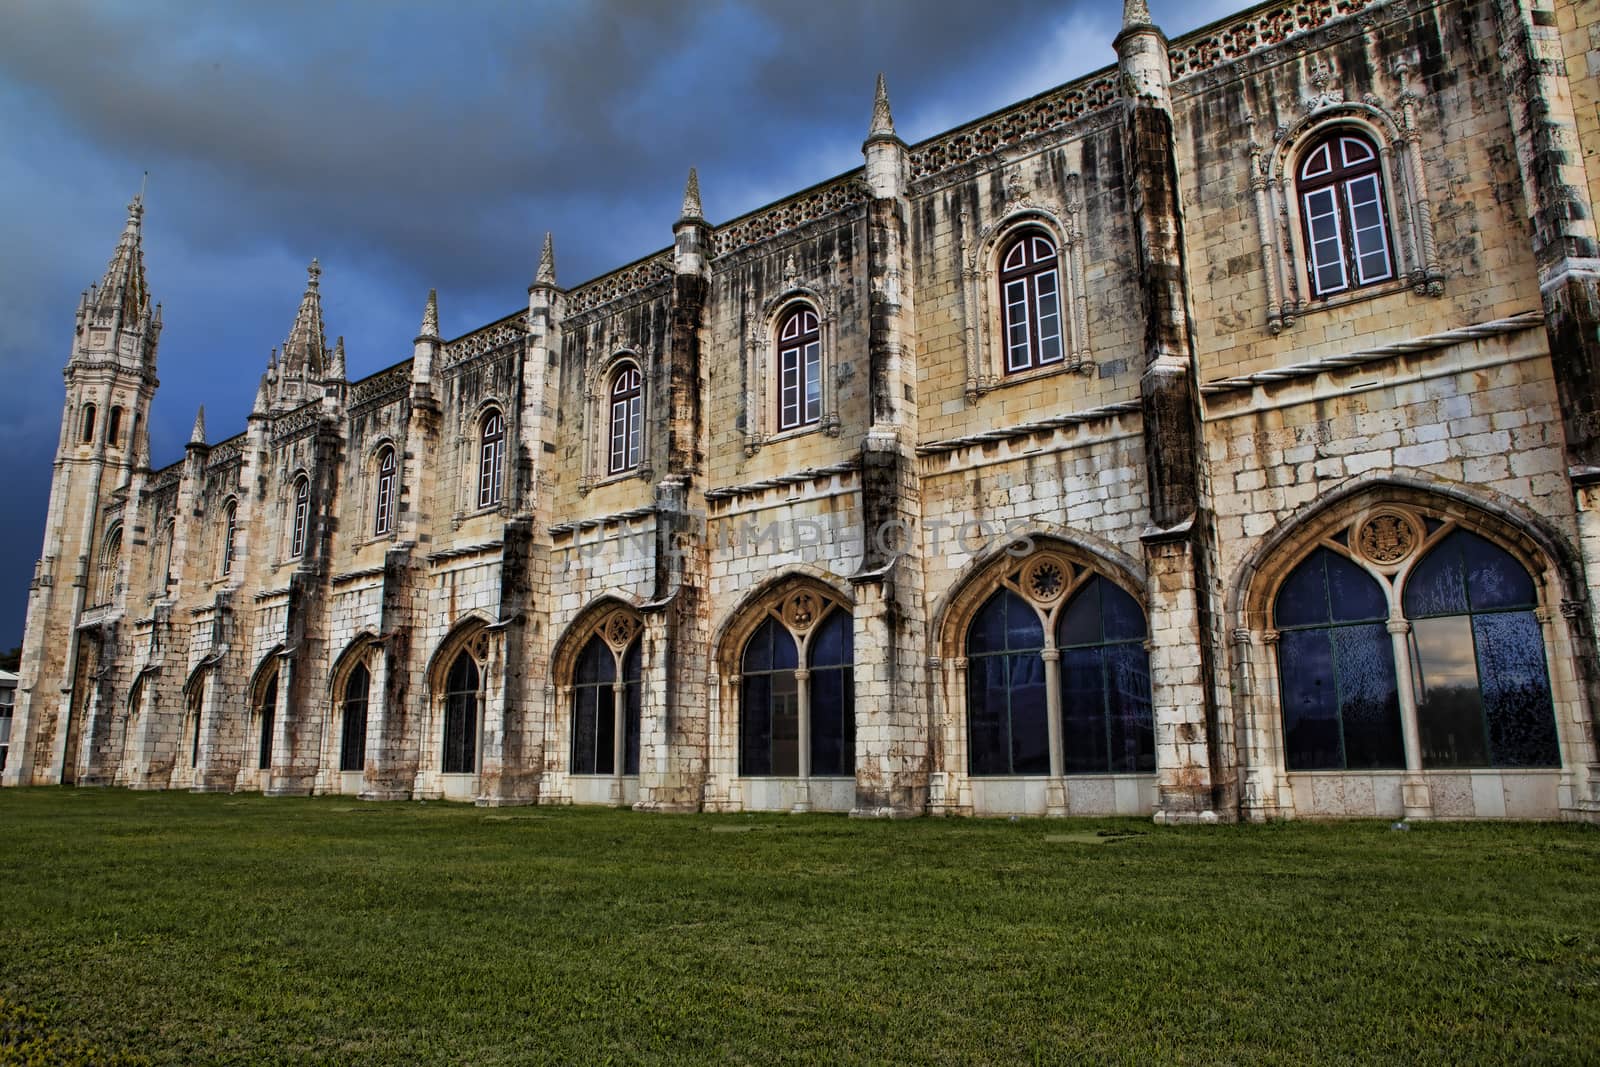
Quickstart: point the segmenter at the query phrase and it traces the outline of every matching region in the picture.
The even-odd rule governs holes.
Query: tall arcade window
[[[501,502],[506,440],[506,428],[503,413],[494,409],[482,420],[480,432],[478,495],[478,507],[483,508],[495,506]]]
[[[257,707],[257,716],[259,728],[258,739],[257,768],[263,770],[271,768],[275,714],[278,701],[278,672],[274,666],[271,674],[262,690],[261,698]]]
[[[381,536],[390,533],[393,528],[397,473],[396,453],[392,446],[385,446],[379,453],[377,464],[377,480],[374,507],[374,536]]]
[[[620,609],[605,620],[580,651],[573,672],[571,773],[583,775],[609,775],[619,773],[627,775],[638,774],[642,693],[642,644],[637,616]]]
[[[228,576],[231,572],[234,563],[237,526],[237,504],[236,500],[230,500],[225,507],[224,522],[224,538],[222,548],[221,572],[223,576]]]
[[[609,474],[616,474],[637,468],[640,464],[642,436],[642,375],[636,366],[629,364],[619,369],[613,376],[610,392],[610,422],[607,470]]]
[[[119,441],[123,411],[122,406],[112,406],[107,427],[107,444],[112,447],[118,447]]]
[[[1405,764],[1400,707],[1386,595],[1377,580],[1348,558],[1321,546],[1294,569],[1279,590],[1274,607],[1282,691],[1286,760],[1288,770],[1324,770],[1402,768]]]
[[[1041,230],[1030,228],[1023,230],[1006,245],[1001,254],[999,280],[1003,318],[1007,373],[1060,363],[1064,358],[1059,262],[1056,244]]]
[[[188,711],[192,724],[190,754],[190,768],[197,767],[200,747],[205,686],[205,680],[202,675],[192,686],[188,696]]]
[[[121,555],[123,538],[122,527],[119,522],[104,539],[96,579],[96,594],[94,600],[96,606],[110,603],[116,595],[120,578]]]
[[[1533,578],[1509,553],[1472,532],[1457,529],[1447,534],[1415,567],[1406,584],[1401,606],[1411,623],[1410,646],[1417,697],[1417,722],[1424,768],[1485,767],[1551,767],[1560,765],[1554,713],[1541,625],[1535,613],[1538,601]]]
[[[1113,582],[1083,566],[1049,553],[1040,553],[1009,575],[975,613],[966,631],[969,773],[980,776],[1053,774],[1050,740],[1052,713],[1058,715],[1061,774],[1151,773],[1155,770],[1153,717],[1145,614],[1136,600]]]
[[[821,337],[818,315],[810,305],[798,305],[787,313],[780,323],[778,332],[779,412],[778,427],[782,430],[818,423],[822,416],[822,388]]]
[[[309,479],[303,475],[295,483],[290,549],[290,557],[295,558],[302,556],[306,546],[309,518]]]
[[[1343,127],[1316,142],[1301,156],[1298,183],[1311,293],[1320,298],[1396,277],[1386,213],[1384,188],[1379,154],[1370,139]]]
[[[81,442],[88,444],[93,443],[94,437],[96,417],[96,406],[92,403],[85,403],[82,408],[81,427]]]
[[[809,589],[790,594],[772,608],[743,646],[740,671],[740,774],[744,776],[848,776],[854,773],[855,725],[853,671],[853,622],[847,607]]]
[[[444,698],[444,718],[442,771],[447,774],[469,774],[477,772],[476,749],[480,695],[480,670],[469,649],[462,649],[457,654],[447,675]]]
[[[346,679],[341,700],[341,740],[339,768],[342,773],[365,770],[365,758],[370,672],[364,662],[357,662],[351,669]]]

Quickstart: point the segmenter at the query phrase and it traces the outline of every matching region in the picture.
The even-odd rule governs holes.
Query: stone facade
[[[1112,67],[913,146],[899,140],[881,79],[860,169],[721,226],[706,222],[693,173],[670,248],[575,288],[560,286],[548,238],[524,307],[453,342],[440,338],[432,294],[410,360],[349,383],[341,344],[326,345],[315,262],[288,341],[272,358],[244,433],[210,445],[202,418],[181,462],[152,470],[144,434],[161,320],[145,286],[137,201],[107,273],[78,311],[44,552],[34,582],[5,781],[536,803],[629,804],[645,810],[840,810],[862,815],[1139,813],[1174,822],[1314,816],[1595,818],[1600,811],[1596,618],[1600,548],[1600,267],[1594,223],[1600,8],[1593,0],[1305,0],[1269,3],[1170,43],[1131,0]],[[1487,755],[1443,736],[1433,637],[1451,621],[1412,607],[1411,579],[1442,546],[1485,543],[1531,591],[1499,615],[1470,615],[1465,698],[1488,724]],[[1377,614],[1342,625],[1337,591],[1326,637],[1285,621],[1296,577],[1322,561],[1377,597]],[[1315,669],[1294,658],[1307,640],[1333,650],[1340,766],[1322,765],[1295,731]],[[1342,286],[1328,283],[1311,214],[1323,203],[1352,223],[1362,189],[1375,189],[1384,243],[1344,233]],[[998,688],[978,631],[1003,599],[1046,634]],[[1334,199],[1313,200],[1312,153],[1349,134],[1377,158]],[[1037,236],[1056,318],[1036,292],[1019,335],[1011,257]],[[773,675],[749,650],[765,640],[850,649],[844,666],[808,657]],[[1082,723],[1146,735],[1088,768]],[[1073,645],[1073,606],[1092,594],[1103,606],[1104,636]],[[1084,709],[1084,663],[1133,664],[1095,691],[1105,707]],[[1489,635],[1515,630],[1538,662],[1500,665]],[[1514,673],[1526,741],[1496,724]],[[1374,714],[1388,754],[1363,758],[1359,729]],[[1141,632],[1116,639],[1111,614],[1126,602]],[[771,714],[788,725],[752,737],[753,700]],[[1007,750],[979,731],[1003,703]],[[813,346],[785,350],[791,320]]]

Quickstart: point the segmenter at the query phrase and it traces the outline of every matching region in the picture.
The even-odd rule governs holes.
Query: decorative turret
[[[711,227],[704,217],[697,171],[692,166],[689,171],[683,196],[680,217],[674,227],[675,242],[674,255],[676,272],[680,274],[704,274],[707,269],[711,236]]]
[[[343,336],[339,335],[336,341],[324,380],[330,382],[343,383],[346,378],[346,361]]]
[[[442,339],[440,335],[437,294],[436,289],[430,289],[423,313],[418,335],[414,340],[414,349],[412,369],[413,399],[424,399],[430,394],[432,373],[435,360],[442,351]]]
[[[309,265],[307,285],[290,331],[282,350],[282,358],[275,371],[269,364],[269,375],[275,378],[274,410],[280,410],[295,407],[312,398],[310,385],[325,380],[329,361],[320,301],[319,280],[321,269],[317,260],[313,259]]]
[[[692,220],[703,220],[704,218],[697,172],[692,166],[689,171],[683,198],[679,221]]]
[[[874,198],[903,196],[908,149],[896,133],[884,75],[880,72],[877,77],[872,119],[867,138],[863,145],[866,167],[866,180]]]
[[[82,294],[77,313],[79,345],[75,347],[73,358],[99,362],[110,356],[121,362],[153,373],[156,341],[162,324],[159,305],[152,307],[146,279],[142,250],[142,197],[140,193],[129,203],[126,222],[101,281]]]
[[[533,287],[556,287],[556,272],[553,245],[553,237],[550,231],[546,231]]]
[[[1125,0],[1123,28],[1115,40],[1123,81],[1123,95],[1131,100],[1152,102],[1162,107],[1170,107],[1170,66],[1167,38],[1152,21],[1146,0]]]
[[[203,446],[207,445],[204,406],[199,405],[188,444]]]

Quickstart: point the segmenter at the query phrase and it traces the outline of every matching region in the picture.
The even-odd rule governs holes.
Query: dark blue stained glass
[[[365,749],[370,673],[364,663],[358,663],[353,666],[346,681],[342,711],[340,765],[340,770],[344,772],[363,771],[365,764]]]
[[[1292,571],[1279,590],[1275,601],[1274,620],[1279,628],[1298,626],[1328,624],[1331,620],[1326,580],[1324,557],[1329,554],[1326,549],[1318,548]]]
[[[969,701],[969,766],[973,775],[995,775],[1010,773],[1009,705],[1007,684],[1008,668],[1005,656],[983,656],[970,658],[967,672]]]
[[[258,769],[269,769],[271,764],[273,727],[278,694],[277,676],[275,671],[265,691],[260,709],[260,730],[258,756]]]
[[[1384,623],[1334,628],[1330,631],[1336,666],[1339,701],[1339,717],[1342,725],[1345,765],[1349,769],[1403,768],[1405,764],[1404,745],[1393,651],[1393,640]]]
[[[446,689],[449,693],[469,692],[476,694],[479,682],[479,673],[476,662],[469,653],[462,651],[457,655],[447,676]]]
[[[1043,628],[1037,611],[1021,597],[1007,590],[1005,594],[1007,598],[1006,603],[1007,651],[1016,651],[1032,649],[1042,649],[1044,642]]]
[[[1102,580],[1096,576],[1085,583],[1066,605],[1059,618],[1057,630],[1057,642],[1059,647],[1068,647],[1099,644],[1103,639],[1101,592]]]
[[[1388,619],[1389,611],[1383,589],[1373,577],[1348,558],[1322,548],[1322,554],[1326,570],[1328,595],[1332,621],[1338,623]]]
[[[1344,769],[1344,757],[1342,749],[1337,686],[1333,668],[1332,643],[1328,630],[1318,629],[1284,631],[1280,636],[1279,649],[1287,769],[1295,770]]]
[[[623,657],[623,678],[625,682],[625,759],[624,774],[632,775],[639,773],[642,703],[642,639],[635,639]]]
[[[851,775],[854,771],[854,742],[853,670],[849,667],[813,671],[810,682],[811,770],[813,775],[830,776]]]
[[[573,731],[571,772],[575,774],[597,774],[595,757],[596,751],[596,710],[598,686],[577,686],[573,692]]]
[[[1008,590],[1001,589],[991,596],[978,611],[969,627],[967,643],[968,655],[976,655],[1005,651],[1005,622],[1007,599],[1013,596]]]
[[[1453,542],[1459,542],[1470,608],[1475,612],[1537,607],[1537,596],[1534,581],[1525,568],[1506,551],[1473,533],[1457,530],[1447,537],[1440,547],[1447,547]]]
[[[783,671],[770,674],[772,703],[771,717],[771,774],[781,776],[793,776],[799,773],[799,726],[798,681],[793,671]]]
[[[615,658],[610,648],[599,635],[594,635],[586,644],[580,652],[574,673],[574,684],[611,683],[615,677]]]
[[[596,698],[595,712],[594,765],[596,774],[615,774],[615,743],[616,731],[615,714],[616,706],[614,685],[608,684],[592,688]]]
[[[1105,648],[1090,647],[1064,650],[1061,656],[1062,701],[1061,708],[1064,773],[1105,773],[1109,768],[1110,758],[1107,726]]]
[[[479,675],[477,664],[469,653],[462,651],[457,656],[447,676],[444,720],[443,773],[472,773],[476,772],[477,698]]]
[[[1007,656],[1010,673],[1010,699],[1012,755],[1011,772],[1017,774],[1041,774],[1049,772],[1048,719],[1047,694],[1043,659],[1036,653],[1024,653]]]
[[[1098,576],[1091,581],[1101,587],[1101,607],[1105,640],[1109,642],[1128,640],[1143,640],[1147,635],[1147,627],[1143,610],[1133,597],[1116,584]]]
[[[1107,682],[1107,712],[1110,740],[1110,771],[1120,773],[1146,773],[1155,771],[1154,726],[1148,654],[1141,644],[1131,642],[1107,647],[1104,651]]]
[[[1473,625],[1491,759],[1495,767],[1556,767],[1561,762],[1541,627],[1532,610],[1476,616]]]
[[[1413,569],[1407,579],[1402,597],[1402,606],[1406,616],[1413,619],[1441,615],[1463,614],[1470,610],[1461,568],[1461,554],[1457,538],[1463,531],[1456,531],[1435,546]]]
[[[771,753],[772,732],[771,713],[771,674],[746,674],[741,681],[740,732],[740,774],[748,776],[763,776],[772,774]]]
[[[639,682],[642,676],[642,640],[636,638],[626,651],[623,660],[623,680],[630,683]]]
[[[817,631],[811,635],[808,644],[808,654],[812,669],[837,666],[847,666],[853,663],[853,625],[851,616],[841,609],[835,609],[826,616]]]

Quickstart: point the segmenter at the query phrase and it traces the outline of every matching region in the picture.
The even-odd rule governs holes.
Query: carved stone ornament
[[[1385,511],[1370,516],[1361,523],[1356,532],[1356,547],[1365,558],[1378,565],[1390,565],[1398,563],[1410,556],[1420,543],[1421,539],[1418,529],[1410,517],[1399,512]]]
[[[481,663],[486,663],[488,659],[490,639],[488,634],[485,630],[473,638],[470,644],[471,655]]]
[[[614,649],[623,650],[629,645],[639,630],[639,621],[631,612],[619,610],[607,617],[601,628],[604,638]]]
[[[792,629],[798,632],[806,631],[818,621],[825,605],[820,597],[810,591],[801,591],[790,596],[783,602],[782,615],[784,622]]]
[[[1068,563],[1053,555],[1045,554],[1031,558],[1021,571],[1020,584],[1025,593],[1038,604],[1053,604],[1064,595],[1070,583],[1071,572]]]

